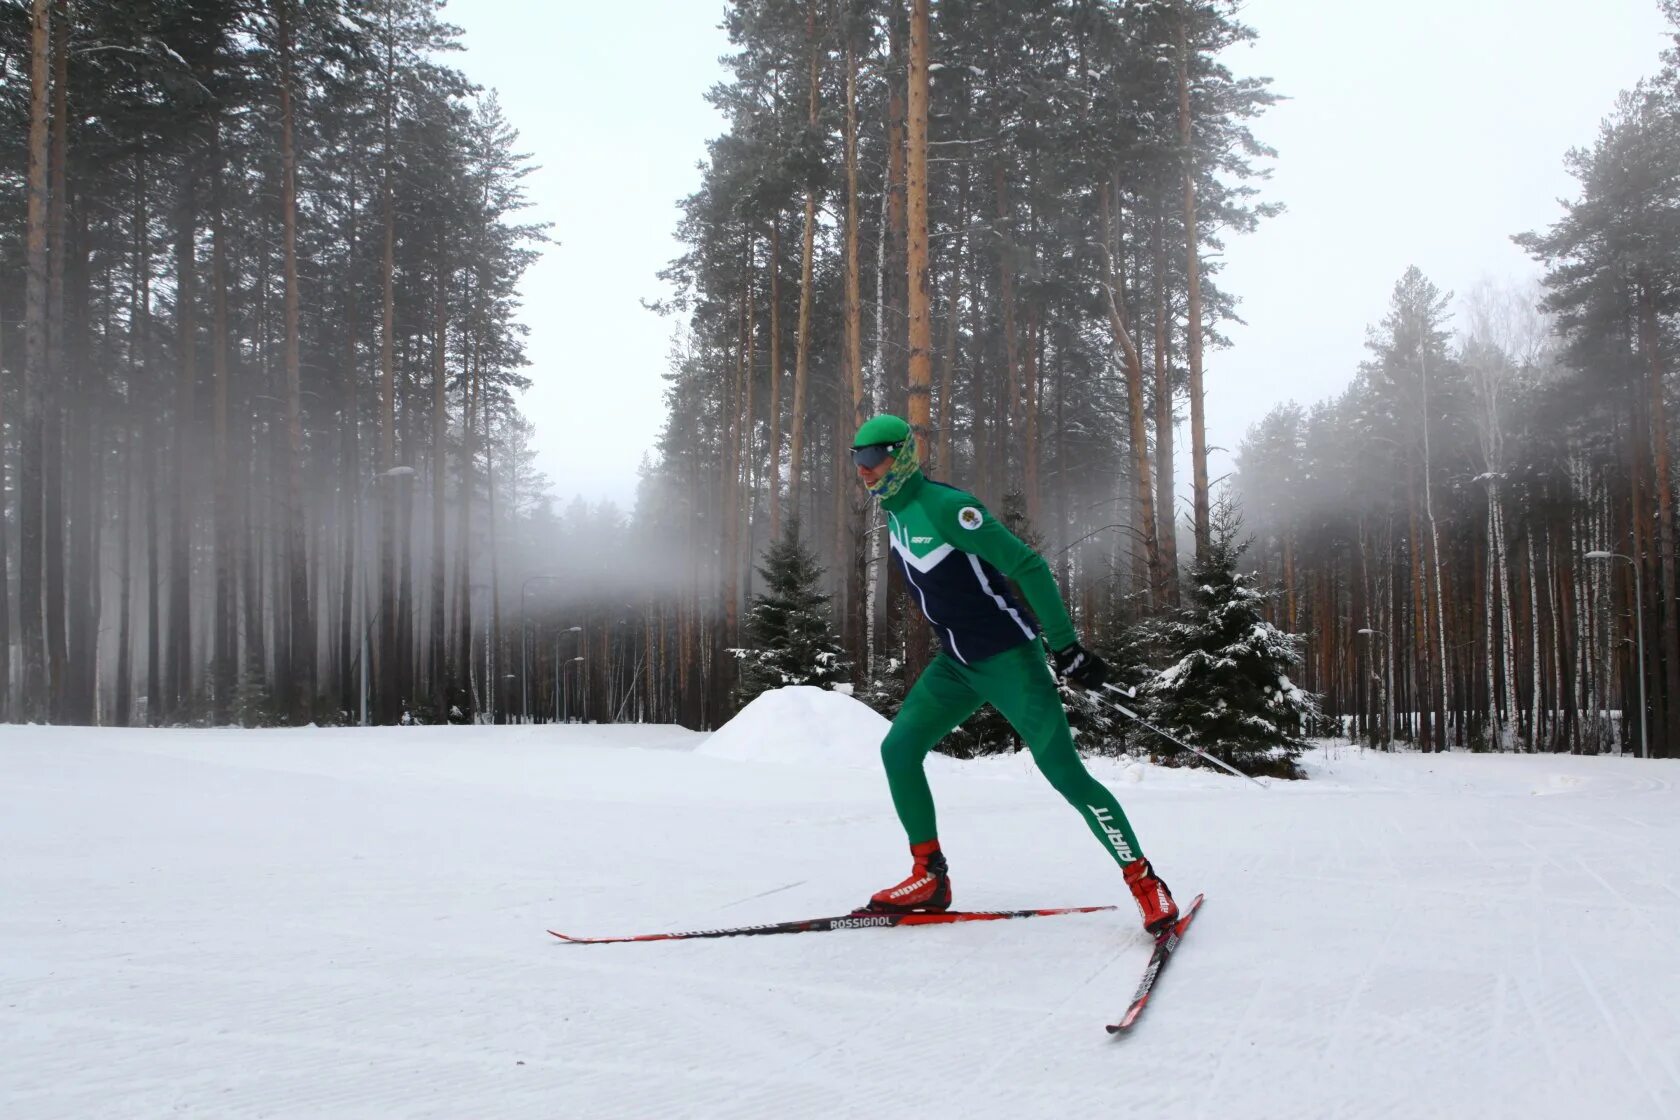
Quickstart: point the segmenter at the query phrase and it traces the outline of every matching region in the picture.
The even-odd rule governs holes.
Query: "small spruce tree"
[[[1157,750],[1158,737],[1118,712],[1114,706],[1117,701],[1136,711],[1142,702],[1124,699],[1105,692],[1096,693],[1063,684],[1063,698],[1080,749],[1103,755],[1147,755]],[[1109,667],[1109,684],[1131,693],[1144,687],[1156,674],[1151,665],[1163,661],[1157,620],[1130,618],[1120,610],[1112,610],[1095,647]]]
[[[759,572],[767,589],[754,597],[746,625],[749,646],[729,650],[741,669],[733,697],[740,707],[767,690],[793,685],[827,687],[848,680],[849,666],[831,631],[829,596],[819,588],[823,571],[812,552],[801,543],[797,520],[789,520],[782,539],[770,546]]]
[[[1294,760],[1306,746],[1300,729],[1318,718],[1317,698],[1294,685],[1287,674],[1300,660],[1299,639],[1278,629],[1262,616],[1263,594],[1253,586],[1253,576],[1236,570],[1247,544],[1235,541],[1241,520],[1227,498],[1216,504],[1211,545],[1192,571],[1186,606],[1159,628],[1172,664],[1145,684],[1142,691],[1150,717],[1164,728],[1246,772],[1300,777]],[[1157,749],[1167,759],[1180,751],[1162,741]]]

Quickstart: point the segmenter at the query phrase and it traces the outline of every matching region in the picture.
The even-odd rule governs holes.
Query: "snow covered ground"
[[[1680,764],[1608,758],[1379,755],[1335,746],[1308,759],[1313,781],[1260,789],[1233,779],[1094,763],[1131,813],[1145,847],[1182,898],[1204,889],[1209,900],[1135,1035],[1116,1041],[1101,1029],[1122,1010],[1149,951],[1113,864],[1023,757],[930,765],[960,906],[982,908],[1126,902],[1118,912],[979,925],[612,946],[561,945],[542,931],[612,934],[737,924],[843,912],[907,869],[903,845],[874,757],[879,719],[842,696],[788,695],[762,701],[713,740],[672,727],[589,727],[171,732],[0,727],[0,1118],[283,1117],[1091,1116],[1243,1118],[1680,1117]]]

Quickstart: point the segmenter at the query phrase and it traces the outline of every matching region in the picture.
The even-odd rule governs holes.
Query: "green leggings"
[[[1022,736],[1046,780],[1082,815],[1090,829],[1123,868],[1143,855],[1133,831],[1115,796],[1086,770],[1076,750],[1057,688],[1038,642],[1029,642],[967,666],[940,652],[912,686],[882,745],[882,756],[895,808],[912,845],[937,838],[936,813],[923,765],[927,753],[946,735],[986,703],[992,704]]]

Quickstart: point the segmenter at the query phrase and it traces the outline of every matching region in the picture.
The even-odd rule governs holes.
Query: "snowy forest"
[[[495,99],[442,62],[457,37],[427,0],[327,4],[294,0],[40,0],[0,6],[0,175],[4,388],[0,533],[0,716],[20,721],[172,724],[395,720],[495,709],[482,667],[498,646],[498,541],[539,484],[528,473],[525,424],[513,402],[525,376],[517,285],[544,232],[520,222],[525,161]]]
[[[1267,80],[1236,75],[1225,61],[1252,33],[1228,3],[972,5],[945,0],[929,20],[923,5],[750,4],[733,9],[734,79],[711,94],[731,115],[680,227],[690,251],[672,266],[688,343],[672,369],[669,424],[644,501],[691,525],[692,590],[678,608],[685,671],[723,679],[731,666],[708,651],[731,643],[756,577],[751,561],[794,515],[815,555],[826,558],[837,627],[861,685],[885,697],[928,656],[924,626],[895,587],[877,588],[884,551],[842,451],[858,418],[879,407],[905,413],[921,431],[931,473],[972,489],[1047,552],[1084,630],[1112,654],[1134,648],[1137,631],[1182,604],[1191,567],[1211,550],[1202,362],[1240,313],[1240,294],[1219,287],[1218,249],[1278,211],[1267,197],[1263,112],[1276,96]],[[1416,267],[1398,279],[1349,390],[1334,402],[1282,405],[1247,435],[1230,486],[1271,623],[1301,639],[1297,684],[1322,697],[1327,725],[1383,743],[1540,750],[1670,749],[1679,739],[1680,652],[1666,363],[1680,325],[1680,53],[1667,53],[1661,73],[1611,105],[1600,136],[1563,158],[1580,185],[1552,228],[1511,232],[1545,271],[1541,288],[1442,293]]]
[[[1239,564],[1264,620],[1293,639],[1294,683],[1322,699],[1311,728],[1424,747],[1671,753],[1680,741],[1680,629],[1668,371],[1680,331],[1680,6],[1666,2],[1677,43],[1565,159],[1579,186],[1549,228],[1510,230],[1536,262],[1540,285],[1446,293],[1418,266],[1372,297],[1369,357],[1337,400],[1282,404],[1242,441],[1232,478],[1210,478],[1204,378],[1243,311],[1220,272],[1222,248],[1281,211],[1267,191],[1266,109],[1289,91],[1241,70],[1236,49],[1255,38],[1233,0],[736,0],[720,7],[730,45],[724,81],[703,92],[725,121],[676,216],[679,244],[645,328],[673,338],[668,369],[610,373],[665,379],[667,416],[631,509],[556,500],[532,464],[533,425],[516,403],[528,376],[519,281],[550,235],[523,215],[530,160],[494,97],[448,63],[460,37],[430,0],[18,0],[0,5],[0,257],[0,719],[124,725],[580,720],[722,725],[738,707],[754,602],[776,581],[771,552],[792,539],[805,551],[834,654],[857,695],[886,713],[931,654],[928,630],[886,564],[885,536],[845,452],[860,419],[886,409],[911,420],[930,475],[969,488],[1048,558],[1083,634],[1120,666],[1137,666],[1162,627],[1195,605],[1208,563]]]
[[[1328,402],[1280,405],[1251,430],[1241,449],[1235,486],[1261,547],[1257,554],[1279,593],[1271,617],[1309,640],[1303,682],[1369,732],[1415,740],[1419,745],[1585,751],[1617,748],[1670,757],[1680,745],[1680,593],[1677,583],[1672,389],[1667,379],[1680,339],[1680,4],[1664,8],[1677,34],[1659,75],[1622,93],[1592,140],[1566,154],[1579,190],[1547,229],[1515,232],[1515,239],[1545,270],[1535,290],[1485,283],[1455,299],[1413,267],[1395,283],[1385,317],[1368,331],[1369,356],[1344,394]]]
[[[718,691],[734,668],[715,651],[731,646],[758,578],[753,561],[793,520],[827,571],[833,618],[862,694],[887,707],[930,656],[928,630],[884,565],[885,543],[844,451],[862,418],[883,408],[910,419],[931,477],[959,480],[1044,551],[1087,633],[1098,644],[1179,600],[1180,550],[1173,450],[1187,411],[1193,470],[1189,550],[1208,546],[1211,504],[1201,386],[1203,352],[1236,312],[1208,254],[1275,211],[1259,194],[1270,152],[1249,128],[1274,98],[1266,80],[1234,76],[1220,56],[1251,35],[1227,3],[940,3],[936,18],[921,1],[905,5],[762,2],[731,8],[732,78],[709,95],[729,117],[679,227],[687,252],[667,271],[678,292],[667,309],[686,329],[670,376],[669,419],[638,513],[688,525],[692,587],[678,603],[680,663],[698,686],[681,689],[685,719],[718,720]]]

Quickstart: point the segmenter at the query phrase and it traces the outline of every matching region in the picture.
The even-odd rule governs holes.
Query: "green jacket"
[[[1077,637],[1052,573],[1045,560],[998,521],[971,494],[926,478],[918,472],[881,505],[887,514],[892,550],[912,592],[948,654],[968,665],[1037,638],[1036,618],[1051,649],[1059,650],[1075,643]],[[1023,612],[1005,580],[1015,581],[1032,613]]]

